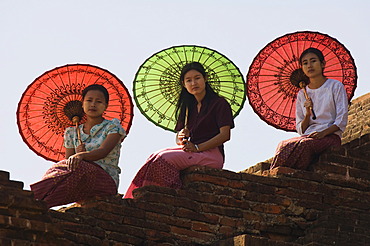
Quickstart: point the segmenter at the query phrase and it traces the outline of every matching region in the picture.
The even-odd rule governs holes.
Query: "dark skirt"
[[[75,171],[71,171],[67,169],[66,159],[53,165],[45,174],[39,182],[30,185],[31,189],[34,193],[34,197],[39,200],[44,200],[47,204],[48,208],[84,200],[91,197],[98,196],[114,195],[117,194],[117,187],[114,181],[108,173],[103,170],[100,166],[94,163],[83,161],[78,165]]]
[[[335,134],[331,134],[321,139],[310,138],[306,136],[302,136],[293,138],[280,142],[278,146],[272,163],[270,169],[280,166],[290,167],[292,168],[306,170],[311,163],[313,159],[327,149],[332,146],[341,146],[341,140],[339,136]]]

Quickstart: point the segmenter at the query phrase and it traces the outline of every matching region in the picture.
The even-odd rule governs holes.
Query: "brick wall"
[[[369,93],[362,96],[351,101],[349,109],[348,124],[346,130],[343,135],[342,140],[343,143],[347,143],[358,138],[363,135],[370,134],[370,93]]]
[[[359,99],[350,106],[361,105],[362,110],[357,110],[351,118],[348,133],[344,138],[348,139],[341,148],[325,152],[313,166],[311,171],[303,171],[280,167],[272,172],[266,171],[268,164],[264,162],[239,173],[202,167],[192,167],[182,172],[183,189],[177,190],[161,187],[149,186],[138,189],[134,192],[135,199],[124,199],[120,196],[95,198],[78,206],[72,206],[55,211],[46,209],[44,202],[34,200],[32,192],[23,189],[23,183],[9,180],[9,173],[0,170],[0,245],[175,245],[218,245],[279,246],[370,245],[370,136],[368,132],[369,95],[365,95],[366,104]],[[366,125],[355,127],[355,117]],[[350,135],[362,132],[354,138]]]

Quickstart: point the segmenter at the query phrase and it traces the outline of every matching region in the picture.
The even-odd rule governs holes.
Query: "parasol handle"
[[[82,143],[82,142],[79,129],[78,128],[78,123],[80,119],[78,116],[74,116],[72,119],[72,122],[75,123],[77,136],[78,138],[78,142],[80,146]]]
[[[188,107],[186,107],[185,114],[185,116],[184,129],[188,129],[187,125],[188,119]],[[189,140],[189,139],[190,138],[186,137],[184,138],[183,139],[183,144],[187,144]]]
[[[306,90],[306,85],[305,87],[304,82],[300,82],[299,84],[300,86],[303,90],[306,100],[310,99],[309,98]],[[309,107],[312,115],[312,119],[315,120],[316,118],[315,112],[314,111],[312,107]]]

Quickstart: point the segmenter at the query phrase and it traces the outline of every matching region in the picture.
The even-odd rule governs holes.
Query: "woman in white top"
[[[301,136],[279,142],[273,161],[271,165],[271,169],[279,166],[284,166],[299,169],[307,169],[314,158],[325,150],[332,146],[340,146],[342,134],[347,124],[348,114],[348,99],[343,84],[337,80],[329,79],[324,76],[325,61],[322,52],[315,48],[308,48],[300,55],[300,62],[303,71],[309,79],[309,83],[306,88],[309,99],[306,100],[303,90],[300,90],[297,96],[296,109],[296,130]],[[315,113],[317,118],[313,120],[311,108]]]

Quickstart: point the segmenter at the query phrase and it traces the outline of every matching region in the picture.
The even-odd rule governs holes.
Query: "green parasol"
[[[204,67],[208,75],[208,82],[215,92],[226,99],[231,106],[234,118],[238,115],[244,104],[246,97],[245,81],[240,71],[233,62],[223,55],[216,51],[205,47],[190,45],[184,45],[182,46],[176,46],[165,49],[153,55],[149,58],[141,65],[136,74],[133,87],[134,98],[137,106],[145,117],[158,126],[166,130],[174,131],[177,120],[175,114],[177,101],[181,90],[181,84],[179,80],[182,67],[186,64],[192,62],[200,62]]]

